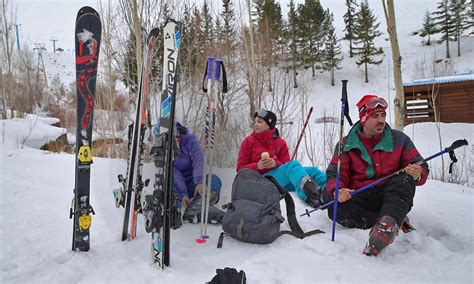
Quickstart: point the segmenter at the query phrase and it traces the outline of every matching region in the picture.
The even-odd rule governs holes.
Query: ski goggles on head
[[[256,116],[263,118],[267,116],[268,113],[269,112],[264,109],[260,109],[256,111],[254,115],[254,117],[258,117]]]
[[[359,113],[362,113],[367,110],[384,109],[386,109],[388,106],[386,100],[381,97],[377,97],[373,98],[367,102],[359,109]]]

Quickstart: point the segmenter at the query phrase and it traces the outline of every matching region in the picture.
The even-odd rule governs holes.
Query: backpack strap
[[[224,236],[228,234],[224,232],[221,232],[221,233],[218,239],[217,248],[222,248]]]
[[[269,180],[276,186],[285,200],[288,221],[291,231],[285,230],[281,231],[279,236],[285,234],[289,234],[301,239],[305,238],[305,237],[320,233],[324,233],[325,232],[318,229],[309,231],[305,233],[300,226],[297,220],[295,210],[295,204],[292,197],[289,193],[284,190],[274,177],[270,176],[264,176]]]

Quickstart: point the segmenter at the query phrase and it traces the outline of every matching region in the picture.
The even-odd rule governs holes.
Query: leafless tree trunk
[[[404,126],[403,120],[404,116],[404,100],[403,83],[401,69],[402,59],[399,48],[396,27],[396,20],[395,15],[394,4],[393,0],[382,0],[383,5],[387,24],[387,28],[389,35],[392,52],[393,68],[394,82],[396,90],[396,96],[394,100],[395,122],[395,129],[402,131]]]
[[[11,109],[11,117],[15,117],[14,116],[13,106],[11,105],[11,101],[13,97],[13,63],[13,47],[14,43],[13,38],[11,21],[13,16],[13,12],[11,10],[10,17],[10,22],[7,16],[9,4],[8,0],[2,0],[1,21],[1,25],[2,35],[1,44],[2,62],[3,70],[6,70],[6,76],[5,81],[2,77],[2,79],[5,83],[5,88],[2,82],[2,117],[6,117],[6,109],[8,105]],[[6,91],[3,91],[4,87]]]
[[[142,71],[140,67],[142,62],[142,52],[143,46],[141,26],[141,19],[139,16],[138,9],[137,0],[133,0],[131,1],[132,7],[132,23],[134,32],[135,40],[135,46],[137,73],[137,77],[140,78],[141,76],[141,71]]]
[[[112,66],[117,53],[113,43],[113,36],[117,29],[117,12],[115,9],[111,0],[99,1],[99,12],[102,16],[102,25],[101,60],[101,65],[104,66],[101,78],[103,88],[102,92],[102,96],[96,96],[96,98],[100,98],[104,100],[100,105],[106,110],[107,110],[111,117],[108,117],[108,123],[105,123],[102,135],[104,138],[111,138],[113,142],[102,146],[107,148],[107,157],[120,157],[120,146],[115,144],[116,131],[121,129],[119,128],[120,122],[117,118],[120,111],[115,109],[114,104],[116,93],[115,89],[117,77]],[[99,118],[99,116],[95,116],[95,118]]]
[[[254,27],[252,21],[251,5],[251,1],[247,0],[247,8],[249,19],[250,19],[249,24],[247,31],[244,27],[244,22],[242,18],[240,18],[240,22],[238,22],[242,32],[243,44],[244,50],[243,50],[246,61],[246,73],[248,85],[248,94],[249,98],[250,108],[249,119],[261,105],[261,91],[259,91],[259,85],[256,67],[255,55],[254,32]],[[242,10],[240,14],[242,15]]]
[[[283,69],[276,68],[274,76],[274,90],[268,95],[263,103],[265,108],[275,112],[279,120],[279,125],[280,133],[290,145],[294,137],[291,137],[287,134],[290,132],[287,126],[291,125],[290,128],[295,127],[292,123],[297,118],[293,115],[298,112],[298,104],[296,103],[298,100],[298,90],[292,87],[292,82],[291,75],[287,74]]]
[[[431,91],[429,92],[431,99],[432,103],[431,105],[434,113],[434,117],[435,125],[436,126],[440,149],[443,149],[442,137],[441,132],[441,127],[440,118],[438,114],[438,103],[440,99],[439,97],[438,99],[439,89],[439,85],[435,83],[433,83],[431,87]],[[441,173],[440,180],[444,182],[446,180],[444,163],[444,159],[441,155]]]
[[[2,115],[2,119],[7,119],[6,104],[6,97],[5,99],[6,93],[4,89],[3,71],[3,66],[0,65],[0,86],[2,105],[2,111],[1,109]]]
[[[432,101],[432,106],[434,114],[435,123],[437,130],[438,137],[440,150],[444,149],[443,148],[441,132],[441,128],[440,119],[438,115],[438,107],[437,102],[439,102],[438,95],[439,87],[440,86],[433,83],[430,94]],[[443,154],[442,156],[441,154],[441,174],[440,179],[441,181],[445,181],[445,169],[444,164],[445,166]],[[435,78],[436,76],[436,48],[434,48],[434,53],[433,68],[432,67],[433,73],[432,77]]]

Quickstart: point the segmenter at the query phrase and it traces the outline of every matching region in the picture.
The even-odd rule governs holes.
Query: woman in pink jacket
[[[244,168],[247,169],[255,170],[264,175],[273,176],[284,189],[288,191],[296,191],[299,197],[313,207],[319,207],[322,203],[321,192],[326,184],[326,175],[316,167],[304,167],[297,161],[290,161],[287,143],[280,136],[279,131],[275,127],[277,119],[276,115],[271,111],[260,109],[254,115],[253,132],[243,140],[240,146],[237,165],[237,172]]]

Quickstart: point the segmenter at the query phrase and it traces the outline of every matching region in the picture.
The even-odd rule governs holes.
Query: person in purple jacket
[[[203,177],[203,172],[204,156],[196,136],[189,131],[189,130],[178,122],[176,124],[176,138],[180,150],[174,161],[173,172],[173,184],[176,194],[180,197],[182,204],[187,208],[190,204],[192,199],[197,196],[200,196],[205,189]],[[211,189],[210,204],[213,205],[218,202],[222,184],[222,182],[218,176],[212,173],[211,180]]]

